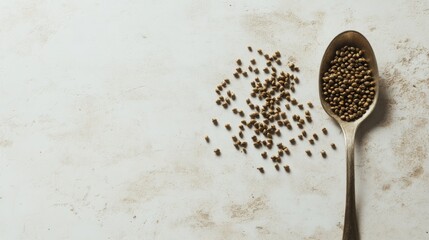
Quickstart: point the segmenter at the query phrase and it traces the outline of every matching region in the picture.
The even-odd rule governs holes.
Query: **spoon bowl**
[[[379,92],[379,82],[378,69],[375,55],[369,42],[363,35],[355,31],[346,31],[336,36],[327,47],[321,62],[319,77],[319,95],[321,103],[324,109],[340,126],[344,134],[346,145],[347,173],[346,198],[343,236],[343,240],[358,240],[359,238],[358,224],[356,215],[355,198],[354,163],[354,147],[355,133],[359,126],[373,111],[377,103]],[[335,52],[345,46],[356,47],[363,51],[363,55],[367,60],[369,67],[372,71],[372,76],[375,83],[375,92],[374,99],[365,113],[359,118],[350,122],[344,121],[332,111],[328,102],[326,102],[323,96],[323,75],[331,66],[330,62],[335,58]]]
[[[369,116],[374,109],[377,102],[378,97],[379,93],[379,82],[378,69],[376,60],[375,55],[369,42],[362,34],[356,31],[350,30],[341,33],[334,38],[328,46],[323,56],[320,67],[319,78],[319,95],[321,103],[325,111],[341,125],[345,125],[349,124],[359,126],[362,121]],[[352,122],[342,121],[339,116],[334,113],[331,109],[328,103],[324,101],[323,96],[322,81],[323,75],[330,67],[330,61],[335,58],[335,51],[345,46],[356,47],[360,49],[364,52],[364,56],[367,60],[369,67],[372,71],[373,76],[375,84],[375,93],[374,100],[365,113],[365,114],[358,119]]]

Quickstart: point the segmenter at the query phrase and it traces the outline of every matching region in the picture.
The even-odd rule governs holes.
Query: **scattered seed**
[[[205,140],[208,144],[210,141],[210,140],[208,136],[205,136]]]
[[[244,77],[248,77],[247,71],[246,73],[244,70],[243,75]]]
[[[235,136],[232,137],[233,142],[237,142],[238,140],[239,139]]]
[[[326,136],[328,133],[327,129],[325,128],[323,128],[322,131]]]
[[[311,108],[313,108],[313,106],[312,102],[308,102],[307,105]]]
[[[290,151],[289,151],[288,147],[284,147],[283,150],[287,155],[290,155]]]
[[[276,163],[275,168],[278,172],[280,169],[279,165],[277,164]]]
[[[303,136],[302,135],[298,135],[298,138],[301,140],[303,140]]]
[[[296,140],[293,138],[289,140],[292,145],[295,145],[296,144]]]
[[[260,168],[256,168],[258,169],[260,173],[264,174],[264,168],[262,167],[258,167]]]
[[[260,49],[259,48],[258,53],[261,55],[263,55],[263,51]]]
[[[312,154],[310,150],[307,150],[305,151],[308,156],[312,156]]]
[[[239,132],[239,137],[243,139],[244,137],[244,135],[242,131]]]
[[[323,149],[321,152],[322,157],[325,158],[326,158],[327,155],[325,151]]]
[[[216,126],[218,126],[218,123],[217,119],[212,119],[213,124]]]
[[[336,145],[333,143],[331,143],[332,150],[333,148],[335,150],[336,149]]]
[[[239,74],[238,73],[234,73],[233,76],[238,79],[239,78]]]
[[[228,84],[230,84],[230,80],[229,79],[225,79],[224,82]]]
[[[290,173],[290,169],[289,165],[285,165],[284,168],[287,173]]]
[[[214,149],[214,153],[218,156],[222,155],[221,154],[221,153],[220,149],[216,149],[215,151]]]
[[[231,129],[231,128],[230,124],[226,124],[225,127],[229,132]]]
[[[242,65],[242,61],[239,59],[235,62],[240,66]],[[240,71],[237,70],[237,72],[239,72],[242,70],[240,68]]]
[[[302,133],[303,137],[307,137],[307,134],[305,130],[303,130]]]
[[[317,134],[315,133],[314,132],[313,137],[316,141],[317,140],[319,139]]]
[[[251,46],[249,46],[247,47],[250,52],[252,52],[253,51]]]
[[[300,110],[303,110],[303,104],[299,104],[297,105]]]
[[[309,143],[312,145],[314,145],[314,143],[315,143],[313,139],[309,139]]]

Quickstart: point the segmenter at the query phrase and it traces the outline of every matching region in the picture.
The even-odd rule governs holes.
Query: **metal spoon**
[[[331,42],[327,48],[322,59],[319,74],[319,95],[321,103],[324,109],[340,126],[344,134],[347,152],[347,176],[346,199],[345,214],[343,236],[342,240],[359,240],[359,235],[356,215],[355,198],[354,164],[354,144],[356,131],[359,126],[373,111],[377,102],[379,91],[379,81],[378,70],[375,55],[367,39],[361,34],[355,31],[346,31],[336,36]],[[373,102],[369,107],[365,114],[358,119],[352,122],[343,121],[335,113],[331,111],[329,104],[324,100],[322,90],[322,78],[324,73],[329,69],[331,60],[335,58],[335,51],[345,46],[358,47],[363,51],[373,75],[375,83],[375,96]]]

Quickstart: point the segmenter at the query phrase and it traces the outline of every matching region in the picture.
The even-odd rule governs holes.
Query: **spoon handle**
[[[348,125],[350,126],[344,126],[343,129],[344,134],[346,143],[347,155],[347,175],[346,196],[345,217],[344,221],[343,240],[358,240],[359,238],[358,226],[356,214],[355,199],[355,189],[354,166],[354,146],[356,127]]]

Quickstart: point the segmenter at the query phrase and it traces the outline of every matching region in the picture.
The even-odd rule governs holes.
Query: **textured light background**
[[[345,191],[344,145],[340,129],[323,111],[318,101],[317,84],[319,63],[327,45],[336,34],[349,29],[358,30],[368,38],[376,53],[381,77],[381,97],[377,111],[364,123],[357,137],[356,158],[357,205],[362,239],[429,239],[429,163],[428,159],[429,65],[429,2],[425,1],[312,1],[148,1],[126,0],[122,1],[2,0],[0,4],[0,239],[6,239],[236,239],[341,239]],[[222,124],[238,120],[232,114],[215,106],[214,87],[222,80],[231,76],[236,58],[249,59],[248,45],[268,51],[280,50],[284,56],[294,58],[301,69],[297,99],[314,101],[314,123],[309,129],[319,130],[325,125],[329,130],[329,137],[323,137],[314,148],[316,152],[335,141],[338,151],[329,150],[327,160],[316,156],[308,158],[302,153],[307,146],[299,145],[287,162],[292,168],[292,174],[278,173],[252,149],[246,157],[233,149],[229,133],[211,125],[211,118],[217,116]],[[241,104],[249,89],[242,79],[232,84]],[[223,156],[216,158],[212,151],[217,147],[222,148]],[[268,168],[265,175],[259,174],[255,168],[261,166]],[[209,134],[213,142],[208,146],[202,138]]]

